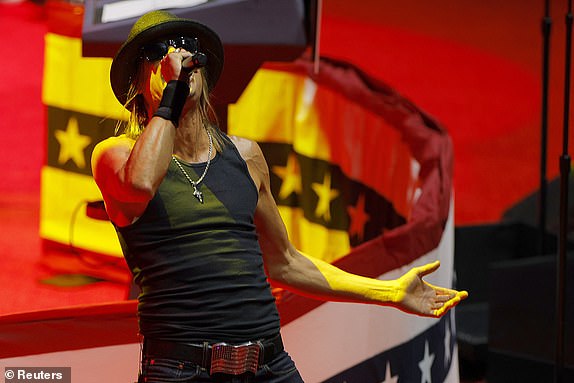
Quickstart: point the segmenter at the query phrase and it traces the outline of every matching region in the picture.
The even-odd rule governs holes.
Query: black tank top
[[[141,291],[138,307],[140,332],[146,337],[181,342],[242,342],[270,337],[279,332],[279,318],[274,299],[264,272],[262,257],[253,220],[259,194],[244,161],[231,141],[226,137],[227,146],[212,160],[206,176],[200,186],[204,201],[202,205],[193,195],[193,188],[173,160],[158,191],[140,218],[133,224],[123,228],[116,227],[125,258]],[[188,164],[179,161],[194,181],[202,174],[206,164]]]

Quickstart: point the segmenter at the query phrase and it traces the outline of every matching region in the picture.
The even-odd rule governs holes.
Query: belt
[[[284,349],[281,335],[277,334],[273,338],[236,345],[225,343],[205,344],[190,344],[150,339],[144,339],[143,351],[144,355],[150,358],[164,358],[185,361],[202,367],[212,374],[219,373],[238,375],[248,372],[256,373],[259,367],[272,361],[274,357]]]

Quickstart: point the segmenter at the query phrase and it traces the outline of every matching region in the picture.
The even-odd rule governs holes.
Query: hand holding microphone
[[[204,67],[207,63],[207,56],[200,52],[195,52],[188,57],[182,60],[182,70],[188,73],[198,68]]]
[[[198,52],[192,53],[179,48],[171,51],[161,60],[161,69],[163,77],[168,81],[172,79],[177,79],[183,76],[187,77],[194,70],[203,67],[207,64],[207,57],[204,53]]]
[[[191,53],[185,50],[180,52],[179,48],[168,54],[162,59],[161,68],[161,75],[164,79],[161,95],[159,106],[153,115],[171,121],[177,129],[177,127],[186,101],[190,94],[190,88],[194,82],[194,76],[190,77],[190,73],[196,69],[205,66],[207,62],[207,56],[200,52]]]

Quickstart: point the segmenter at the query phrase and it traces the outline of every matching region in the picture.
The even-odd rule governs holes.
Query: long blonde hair
[[[137,140],[142,133],[149,120],[147,104],[140,90],[140,85],[142,81],[144,72],[144,65],[137,65],[137,71],[131,81],[127,96],[127,100],[124,106],[130,113],[128,121],[119,121],[116,130],[116,134],[121,131],[128,137]],[[203,126],[211,133],[214,138],[214,146],[219,153],[225,144],[218,122],[217,116],[210,99],[210,95],[207,77],[207,72],[204,68],[200,68],[202,80],[202,89],[198,104],[198,108]]]

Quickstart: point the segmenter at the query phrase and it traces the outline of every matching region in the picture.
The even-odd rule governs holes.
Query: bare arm
[[[159,117],[152,117],[136,142],[124,136],[110,138],[100,143],[96,146],[92,155],[92,169],[94,178],[100,189],[106,204],[106,209],[112,221],[118,225],[123,226],[130,224],[142,214],[150,199],[154,196],[166,173],[173,153],[176,130],[174,123]],[[190,53],[169,53],[161,62],[161,76],[167,80],[182,80],[187,81],[184,73],[181,69],[181,61],[183,56]],[[151,116],[158,105],[154,105],[148,112]],[[152,64],[147,64],[151,70]]]
[[[152,119],[138,140],[134,141],[124,136],[110,138],[99,143],[92,154],[92,169],[95,180],[102,193],[108,213],[112,221],[120,226],[124,226],[131,223],[143,213],[149,201],[154,195],[167,171],[173,150],[173,141],[175,133],[175,128],[171,122],[158,118]]]
[[[434,286],[422,280],[424,276],[436,270],[440,264],[436,262],[414,268],[397,280],[386,281],[354,275],[343,271],[326,262],[302,253],[295,249],[288,238],[287,232],[271,193],[268,169],[260,149],[255,143],[238,145],[248,164],[251,173],[259,189],[259,200],[256,212],[256,225],[268,275],[272,283],[306,296],[323,300],[366,303],[392,306],[407,312],[423,316],[440,317],[466,297],[467,293]]]

